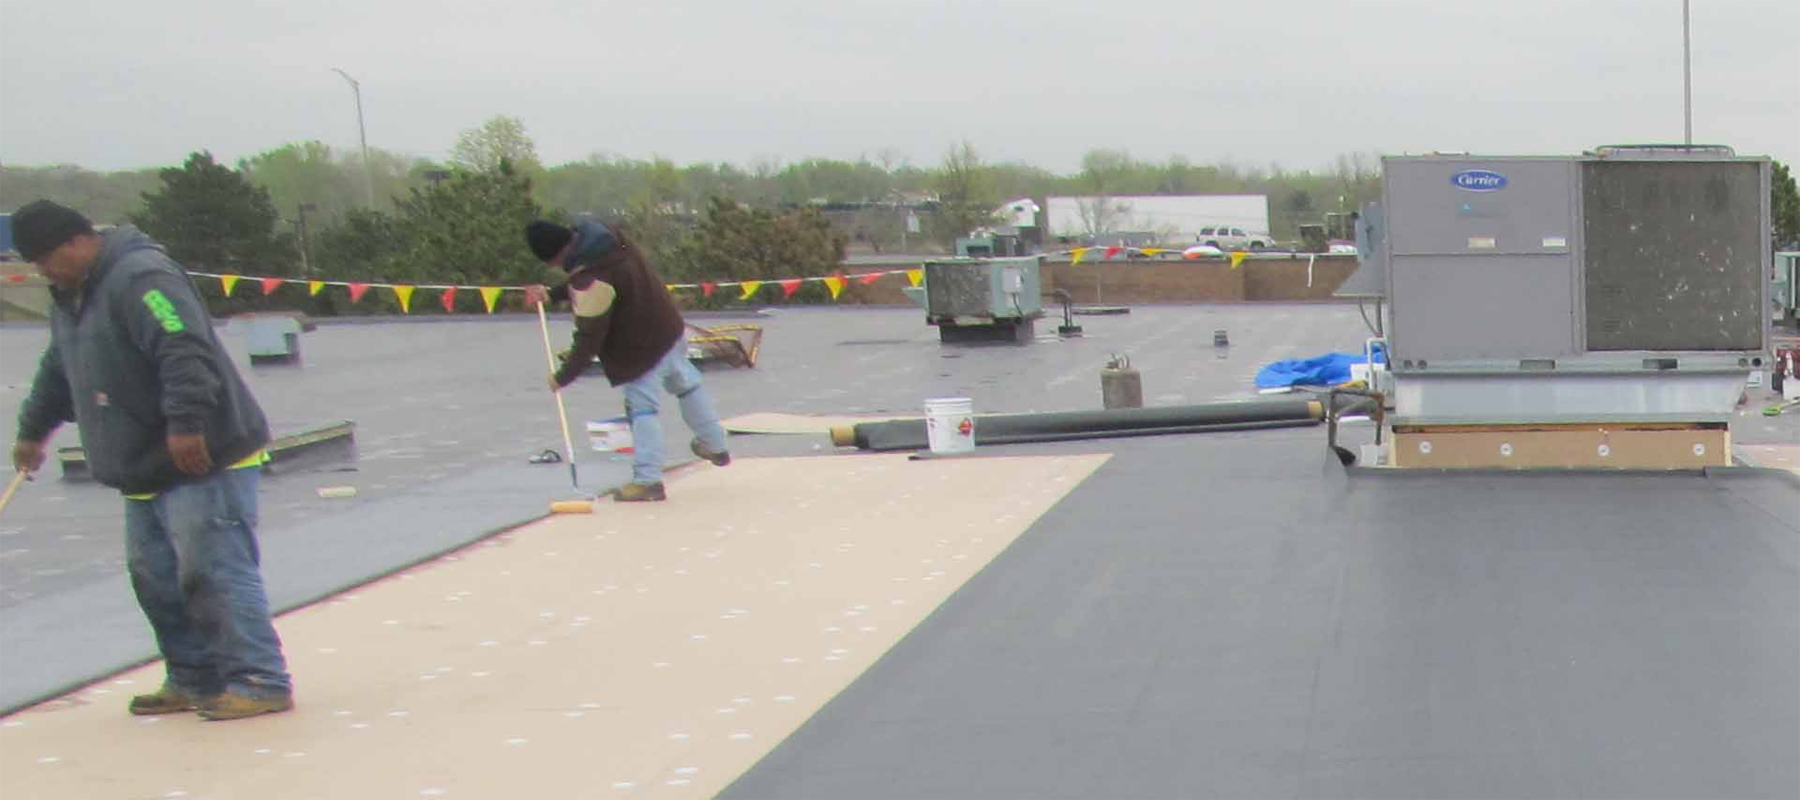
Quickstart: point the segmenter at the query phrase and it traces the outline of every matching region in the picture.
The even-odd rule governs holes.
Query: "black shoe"
[[[699,438],[694,438],[690,444],[690,449],[697,457],[706,460],[719,467],[727,466],[731,461],[730,453],[724,450],[714,451],[707,448]]]

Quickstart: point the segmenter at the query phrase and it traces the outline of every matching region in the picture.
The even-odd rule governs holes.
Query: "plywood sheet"
[[[1800,444],[1773,444],[1769,445],[1738,445],[1737,452],[1747,462],[1754,466],[1776,469],[1783,469],[1800,475]]]
[[[290,713],[236,722],[204,723],[189,715],[135,719],[124,712],[126,697],[159,684],[160,664],[126,672],[87,689],[0,720],[0,796],[11,798],[170,797],[245,798],[394,797],[710,797],[802,724],[1107,459],[1104,455],[911,461],[904,456],[739,460],[728,468],[691,471],[669,481],[670,502],[638,505],[598,504],[596,514],[551,517],[279,619],[298,689],[298,708]]]
[[[1637,469],[1660,470],[1730,466],[1730,432],[1720,429],[1628,429],[1452,430],[1401,431],[1394,434],[1392,464],[1404,468],[1589,469]]]

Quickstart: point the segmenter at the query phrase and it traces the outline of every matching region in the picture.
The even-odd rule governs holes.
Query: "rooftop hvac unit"
[[[1033,337],[1035,319],[1043,316],[1039,256],[1007,258],[971,258],[927,262],[924,267],[924,302],[928,323],[939,327],[942,342],[994,340],[1027,341]]]
[[[1384,268],[1391,311],[1390,360],[1396,379],[1396,424],[1556,422],[1726,422],[1751,374],[1766,358],[1770,320],[1770,162],[1717,147],[1612,147],[1573,157],[1408,156],[1384,158],[1383,233],[1373,256]]]

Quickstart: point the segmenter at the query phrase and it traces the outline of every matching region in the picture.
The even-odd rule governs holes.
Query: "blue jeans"
[[[257,524],[259,469],[242,467],[169,489],[149,500],[126,500],[127,567],[140,605],[149,621],[166,664],[168,684],[194,695],[207,697],[225,689],[251,696],[264,697],[292,692],[278,635],[273,626],[259,566],[259,551],[254,529]]]
[[[726,451],[726,435],[708,392],[703,386],[700,373],[687,359],[687,342],[683,336],[649,372],[623,385],[626,410],[634,444],[633,483],[653,483],[661,481],[665,456],[664,439],[659,417],[661,390],[666,390],[677,397],[682,418],[705,446],[714,451]]]

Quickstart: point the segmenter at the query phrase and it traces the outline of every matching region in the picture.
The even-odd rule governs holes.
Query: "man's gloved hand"
[[[533,305],[541,305],[549,303],[549,292],[548,287],[540,284],[524,287],[526,299],[527,303]]]
[[[46,455],[43,442],[21,440],[14,443],[12,451],[12,459],[15,470],[23,472],[34,472],[41,468],[46,459]]]
[[[189,434],[170,433],[166,439],[166,444],[175,464],[183,473],[193,476],[203,476],[210,472],[213,465],[208,451],[204,434],[199,433]]]

